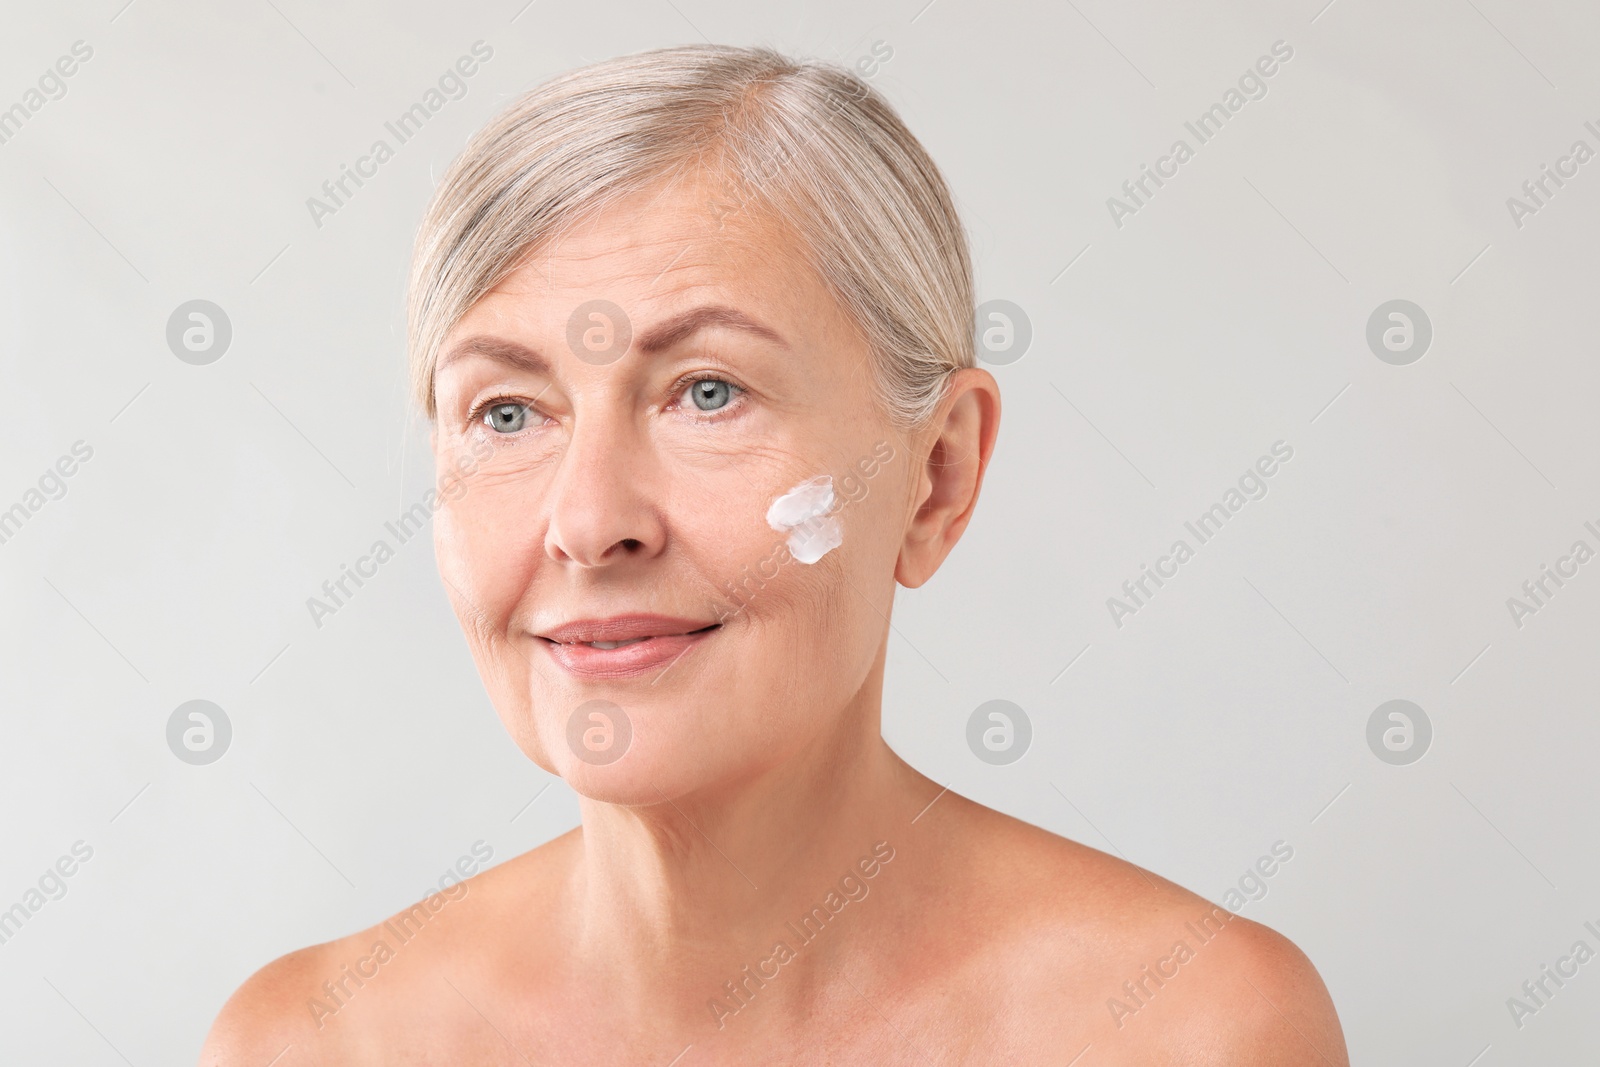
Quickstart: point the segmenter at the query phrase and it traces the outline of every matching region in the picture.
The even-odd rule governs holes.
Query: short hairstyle
[[[472,306],[536,250],[621,197],[698,172],[726,180],[732,196],[723,211],[763,210],[798,236],[814,267],[854,321],[872,352],[872,379],[886,416],[903,431],[924,426],[944,396],[949,374],[974,365],[973,284],[967,241],[947,186],[928,154],[886,101],[856,74],[832,63],[792,60],[769,48],[697,45],[659,49],[602,61],[561,74],[523,94],[474,136],[439,185],[418,233],[409,286],[409,342],[413,392],[431,419],[436,414],[433,377],[442,341]]]

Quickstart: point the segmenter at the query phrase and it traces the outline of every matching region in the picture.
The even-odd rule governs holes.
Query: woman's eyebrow
[[[531,373],[549,376],[550,368],[546,359],[535,350],[512,340],[488,335],[475,335],[464,339],[453,346],[440,358],[436,371],[441,371],[454,362],[471,355],[481,355],[503,364]]]
[[[633,344],[642,354],[651,355],[670,349],[703,329],[723,327],[745,331],[786,349],[789,343],[776,331],[737,309],[724,305],[702,305],[658,324]],[[528,373],[548,376],[552,373],[548,361],[537,351],[513,340],[489,335],[472,335],[457,343],[440,357],[436,371],[442,371],[456,361],[471,355],[479,355]]]
[[[785,349],[789,347],[787,341],[776,331],[742,312],[726,305],[703,305],[678,315],[652,328],[635,343],[641,354],[654,354],[673,347],[702,329],[717,327],[733,328],[753,334]]]

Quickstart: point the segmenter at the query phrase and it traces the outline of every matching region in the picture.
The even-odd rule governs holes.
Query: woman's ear
[[[952,375],[946,396],[912,454],[921,463],[913,472],[914,485],[910,515],[894,574],[900,585],[916,589],[931,577],[960,538],[972,514],[998,432],[1001,405],[998,386],[991,374],[984,369],[964,368]]]

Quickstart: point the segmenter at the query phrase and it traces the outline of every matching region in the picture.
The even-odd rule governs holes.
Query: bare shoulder
[[[200,1067],[230,1067],[234,1065],[294,1067],[316,1064],[396,1063],[428,1060],[432,1048],[449,1048],[461,1020],[460,1004],[452,1001],[447,982],[469,983],[480,968],[492,965],[505,944],[508,924],[527,923],[528,901],[551,893],[562,850],[572,844],[564,837],[433,892],[375,925],[351,935],[291,952],[261,967],[232,994],[215,1019],[201,1052]],[[397,1059],[397,1045],[407,1052]]]
[[[1266,926],[1235,915],[1228,925],[1227,937],[1216,940],[1215,973],[1202,985],[1207,1006],[1191,1000],[1183,1031],[1183,1041],[1215,1062],[1247,1066],[1284,1064],[1326,1067],[1349,1067],[1348,1054],[1336,1009],[1320,975],[1308,957],[1291,940]]]
[[[204,1067],[231,1067],[236,1064],[267,1063],[315,1033],[305,1005],[330,961],[337,955],[338,942],[329,942],[289,953],[260,968],[233,993],[215,1019],[203,1047],[199,1063]]]
[[[1092,1046],[1082,1065],[1153,1061],[1235,1065],[1296,1064],[1342,1067],[1349,1063],[1337,1014],[1321,977],[1307,956],[1289,939],[1130,862],[964,800],[983,845],[975,862],[982,872],[984,925],[1002,935],[994,939],[1005,972],[1033,974],[1040,992],[1027,1007],[1034,1016],[1057,1020],[1050,1039]]]

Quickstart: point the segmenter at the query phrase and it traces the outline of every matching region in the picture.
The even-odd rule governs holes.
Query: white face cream
[[[800,562],[812,565],[842,542],[842,523],[837,515],[826,515],[835,502],[831,476],[823,475],[803,482],[774,500],[767,513],[767,521],[774,530],[789,533],[788,546],[791,555]]]

